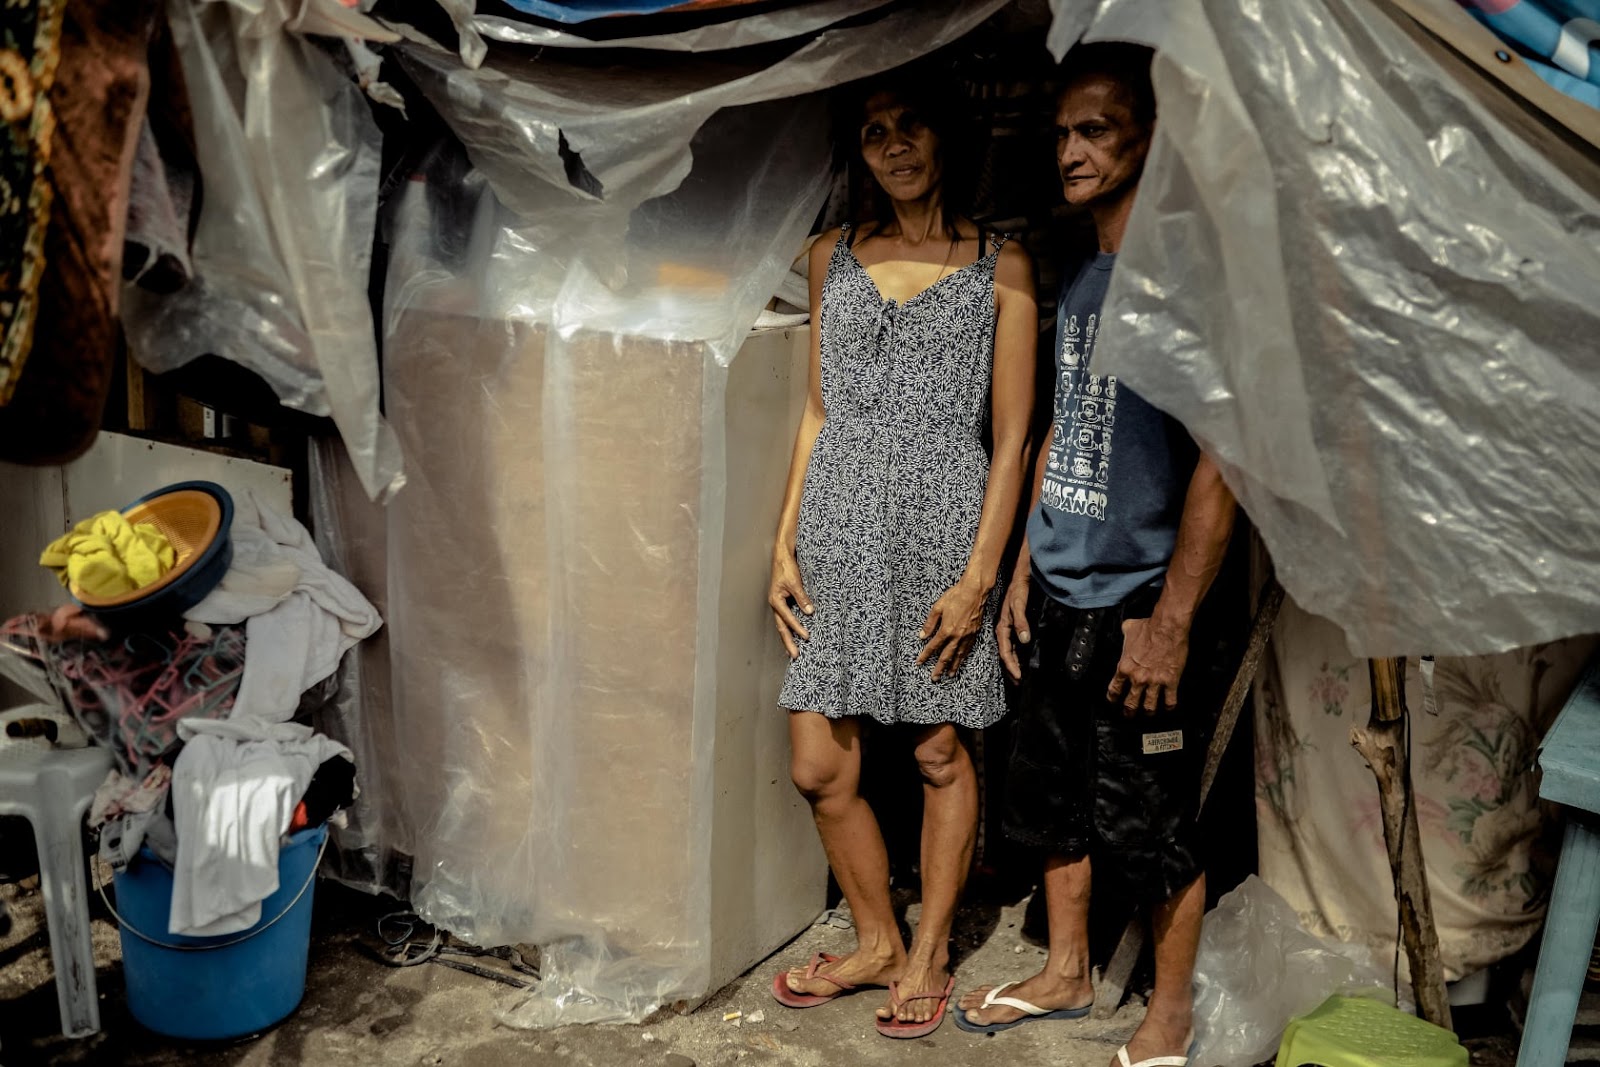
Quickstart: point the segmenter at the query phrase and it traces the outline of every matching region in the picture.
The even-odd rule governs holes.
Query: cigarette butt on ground
[[[726,1012],[723,1016],[723,1022],[731,1022],[738,1020],[742,1017],[742,1011],[737,1011]]]

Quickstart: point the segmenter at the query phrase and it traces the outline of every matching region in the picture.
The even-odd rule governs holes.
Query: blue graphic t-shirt
[[[1064,288],[1058,305],[1054,413],[1039,506],[1030,517],[1027,530],[1035,576],[1052,596],[1071,607],[1092,608],[1117,604],[1145,585],[1162,580],[1174,551],[1185,495],[1199,453],[1182,426],[1111,377],[1090,372],[1102,309],[1116,255],[1097,253]]]

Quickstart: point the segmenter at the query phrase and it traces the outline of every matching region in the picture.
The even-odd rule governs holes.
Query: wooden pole
[[[1403,657],[1368,660],[1372,694],[1370,718],[1366,726],[1352,729],[1351,741],[1377,779],[1386,848],[1393,878],[1402,937],[1410,966],[1411,980],[1421,1018],[1450,1030],[1451,1019],[1423,855],[1406,739],[1408,720],[1404,688],[1406,662]]]

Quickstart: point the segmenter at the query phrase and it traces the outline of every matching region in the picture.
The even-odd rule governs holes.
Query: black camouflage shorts
[[[1160,590],[1142,589],[1117,606],[1095,609],[1070,609],[1047,595],[1035,581],[1029,593],[1030,645],[1022,646],[1023,674],[1006,794],[1004,825],[1007,836],[1020,844],[1056,855],[1093,857],[1096,884],[1112,878],[1144,904],[1168,900],[1203,871],[1196,838],[1199,772],[1225,681],[1225,658],[1207,645],[1202,619],[1193,628],[1188,668],[1179,684],[1177,709],[1134,714],[1105,698],[1123,649],[1122,621],[1149,616]]]

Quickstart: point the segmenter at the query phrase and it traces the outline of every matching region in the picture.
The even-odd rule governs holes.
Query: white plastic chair
[[[101,1030],[88,905],[83,820],[94,793],[113,764],[109,750],[99,748],[44,751],[20,749],[0,762],[0,814],[21,815],[30,821],[36,841],[52,963],[55,972],[62,1033],[69,1038],[87,1037]],[[58,710],[41,704],[40,713],[58,714]]]

